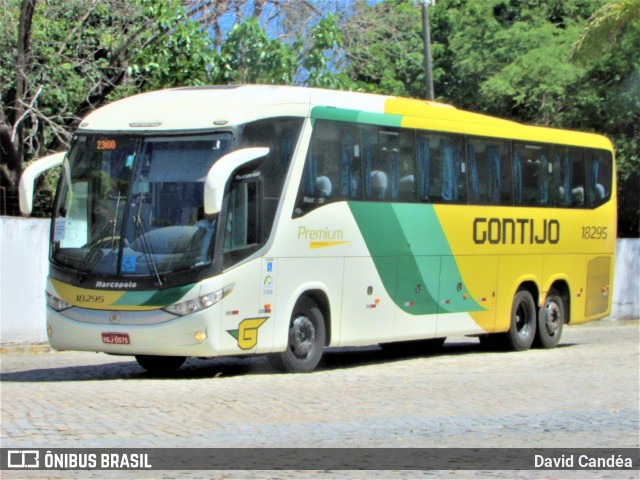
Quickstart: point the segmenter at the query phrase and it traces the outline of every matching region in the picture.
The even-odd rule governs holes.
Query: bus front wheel
[[[565,321],[565,312],[563,300],[556,290],[551,290],[547,296],[545,303],[539,310],[536,337],[536,346],[544,348],[554,348],[559,342]]]
[[[187,357],[166,356],[144,355],[137,355],[135,358],[140,366],[149,372],[155,374],[170,373],[180,368],[185,361]]]
[[[283,372],[296,373],[310,372],[314,370],[322,357],[325,340],[325,329],[324,316],[321,311],[311,299],[303,298],[297,302],[292,314],[289,328],[287,349],[283,352],[269,355],[269,360],[273,367]]]
[[[527,290],[519,290],[514,297],[511,312],[511,319],[510,328],[506,335],[507,345],[511,350],[520,351],[529,349],[533,343],[536,335],[537,318],[535,302],[531,293]]]

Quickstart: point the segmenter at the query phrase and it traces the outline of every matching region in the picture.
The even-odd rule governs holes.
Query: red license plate
[[[102,333],[102,339],[103,343],[107,344],[120,345],[129,345],[130,341],[129,334],[123,333]]]

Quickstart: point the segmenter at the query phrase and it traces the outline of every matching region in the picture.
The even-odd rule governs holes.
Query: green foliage
[[[234,25],[230,31],[227,39],[222,45],[220,53],[215,60],[212,76],[215,83],[251,83],[274,84],[292,84],[296,66],[295,52],[290,48],[277,40],[270,39],[255,17],[247,19],[244,23]]]
[[[596,59],[602,53],[612,48],[628,28],[633,28],[633,24],[640,18],[640,0],[615,0],[606,4],[592,14],[587,25],[571,53],[571,58],[583,62]]]
[[[358,20],[346,24],[343,28],[346,39],[346,56],[348,60],[345,71],[361,90],[377,93],[391,94],[401,96],[420,96],[424,89],[424,79],[422,54],[423,48],[421,32],[422,26],[419,13],[414,7],[411,1],[397,1],[393,2],[383,2],[373,5],[359,3],[353,16]]]
[[[213,53],[210,40],[197,24],[187,18],[179,0],[102,0],[98,2],[87,2],[83,0],[52,0],[36,3],[31,27],[25,69],[19,69],[18,29],[21,22],[21,0],[6,0],[1,11],[6,26],[0,30],[0,95],[2,112],[0,127],[0,185],[15,189],[24,164],[49,152],[65,149],[80,119],[92,110],[106,102],[143,90],[162,88],[179,85],[198,85],[207,81],[207,68]],[[45,204],[55,186],[41,179],[36,204]],[[17,85],[22,71],[26,76],[26,91],[21,92]],[[17,214],[17,202],[12,201],[7,210]]]
[[[136,0],[140,7],[142,16],[154,19],[153,29],[156,33],[155,37],[146,42],[146,47],[138,52],[128,70],[130,76],[136,78],[138,84],[144,90],[154,90],[174,86],[193,86],[206,84],[208,80],[207,68],[213,60],[212,41],[197,23],[187,18],[179,0]]]
[[[337,73],[332,70],[331,55],[342,46],[342,36],[337,23],[337,16],[329,14],[317,23],[309,32],[309,41],[306,47],[303,35],[297,35],[293,48],[297,50],[298,78],[302,83],[312,87],[335,89],[350,89],[353,85],[344,73]],[[305,79],[301,78],[304,73]]]
[[[335,17],[329,14],[312,27],[306,35],[297,35],[295,40],[289,44],[284,43],[277,39],[271,39],[256,18],[252,17],[232,27],[218,54],[214,59],[211,77],[214,83],[300,84],[317,87],[332,88],[348,88],[349,84],[347,77],[333,72],[330,60],[332,51],[340,47],[341,39]]]
[[[620,37],[616,47],[589,64],[584,74],[566,88],[571,107],[558,118],[561,123],[570,127],[600,132],[610,136],[616,148],[617,164],[619,214],[619,236],[639,236],[640,232],[640,162],[640,21],[627,26],[627,33]]]
[[[637,186],[640,169],[640,33],[638,14],[628,16],[614,27],[618,40],[615,46],[577,64],[569,60],[571,51],[580,38],[592,13],[602,6],[603,0],[439,0],[436,6],[429,8],[436,98],[464,109],[483,112],[527,123],[597,132],[610,136],[617,150],[619,202],[619,231],[621,235],[639,235],[640,200]],[[345,30],[349,75],[365,90],[424,98],[420,12],[412,1],[394,0],[372,5],[361,4],[357,14],[369,28],[363,33],[352,27]],[[617,4],[637,5],[640,0],[617,0],[607,5]]]

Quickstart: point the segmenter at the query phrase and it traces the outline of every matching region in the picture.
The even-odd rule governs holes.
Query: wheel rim
[[[516,319],[515,323],[517,332],[519,337],[525,338],[529,336],[532,326],[532,318],[530,313],[530,309],[527,306],[526,302],[522,301],[518,304],[516,312]]]
[[[290,347],[295,356],[301,359],[308,357],[313,351],[315,347],[316,331],[313,322],[305,316],[299,316],[293,320],[290,330]]]
[[[554,336],[557,333],[560,326],[561,318],[561,314],[559,305],[555,301],[550,301],[547,305],[546,309],[545,322],[545,326],[546,330],[550,336]]]

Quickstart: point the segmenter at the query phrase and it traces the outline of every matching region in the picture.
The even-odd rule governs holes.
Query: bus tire
[[[157,374],[162,373],[170,373],[176,371],[182,366],[186,359],[186,357],[178,356],[166,356],[144,355],[136,355],[135,357],[139,365],[146,370],[151,373]]]
[[[290,373],[304,373],[313,371],[319,363],[322,356],[325,342],[325,325],[324,316],[321,311],[311,299],[304,297],[299,299],[292,313],[289,328],[287,349],[283,352],[272,354],[268,357],[272,366],[279,371]]]
[[[545,303],[539,310],[538,315],[538,320],[535,345],[542,348],[553,348],[557,346],[560,340],[562,334],[563,326],[565,322],[565,314],[564,303],[561,297],[556,290],[550,290],[546,298]]]
[[[533,343],[536,335],[537,315],[535,302],[531,293],[527,290],[519,290],[514,297],[511,312],[511,319],[510,328],[506,335],[507,346],[510,350],[521,351],[529,349]]]

